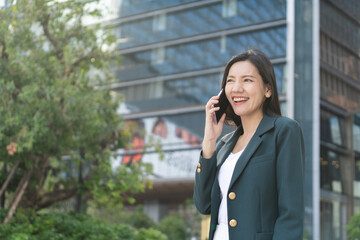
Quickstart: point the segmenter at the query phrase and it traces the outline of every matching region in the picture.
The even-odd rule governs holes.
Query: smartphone
[[[219,101],[217,104],[214,104],[214,107],[220,107],[220,109],[219,110],[215,112],[216,122],[218,123],[221,118],[226,111],[228,107],[229,103],[229,102],[226,96],[224,89],[221,89],[219,93],[218,92],[218,96],[220,96]]]

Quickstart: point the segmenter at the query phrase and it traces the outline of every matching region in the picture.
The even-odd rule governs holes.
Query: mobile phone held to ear
[[[220,107],[220,109],[219,110],[215,112],[216,122],[218,123],[223,115],[226,111],[227,108],[229,104],[229,102],[226,96],[224,89],[221,89],[219,93],[218,92],[218,96],[220,96],[219,101],[217,104],[214,104],[214,107]]]

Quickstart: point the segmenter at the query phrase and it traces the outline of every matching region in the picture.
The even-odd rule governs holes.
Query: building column
[[[300,124],[303,130],[306,150],[305,175],[305,214],[304,239],[320,240],[320,142],[320,89],[319,85],[320,81],[320,56],[319,39],[320,29],[319,18],[320,14],[319,5],[319,0],[303,0],[301,1],[294,1],[295,8],[294,55],[295,60],[294,65],[294,117]]]

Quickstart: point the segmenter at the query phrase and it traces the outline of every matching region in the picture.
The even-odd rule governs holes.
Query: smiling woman
[[[196,173],[194,196],[195,205],[202,214],[211,214],[210,234],[208,239],[213,240],[243,239],[252,240],[301,240],[303,231],[303,214],[304,210],[303,191],[304,147],[302,131],[297,122],[281,115],[275,76],[272,64],[266,55],[258,50],[251,49],[233,57],[226,65],[221,87],[225,92],[229,104],[224,114],[217,123],[214,119],[214,113],[220,110],[218,106],[219,102],[219,96],[211,97],[206,106],[206,119],[202,150]],[[224,123],[238,127],[235,131],[218,140],[222,132]]]

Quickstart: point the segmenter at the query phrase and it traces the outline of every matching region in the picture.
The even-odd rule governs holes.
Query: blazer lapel
[[[276,118],[270,117],[269,117],[265,115],[261,121],[255,133],[244,150],[237,162],[233,173],[229,188],[230,189],[234,182],[238,179],[248,163],[254,153],[260,145],[262,142],[262,135],[273,128],[274,127],[274,123]],[[233,148],[233,147],[229,151],[228,155]]]
[[[243,129],[240,127],[227,137],[226,135],[223,139],[220,140],[225,142],[224,146],[220,149],[217,155],[217,166],[220,166],[226,159],[234,147],[240,135],[241,136],[243,133]]]

